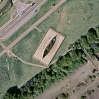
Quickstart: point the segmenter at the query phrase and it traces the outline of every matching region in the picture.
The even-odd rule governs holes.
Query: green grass
[[[52,22],[49,22],[49,25],[43,24],[41,25],[45,27],[44,28],[40,28],[41,32],[39,32],[35,29],[33,30],[24,38],[12,48],[12,49],[16,55],[17,55],[24,60],[30,62],[37,63],[37,61],[33,60],[32,57],[34,53],[39,45],[41,41],[44,37],[44,36],[48,30],[49,26],[54,25],[54,28],[55,26],[56,28],[59,21],[59,17],[61,16],[57,16],[55,22],[51,23]],[[55,16],[56,15],[52,14],[53,17],[51,18],[49,16],[48,20],[50,18],[50,20],[48,21],[51,21]],[[60,11],[62,10],[61,8]],[[44,21],[45,22],[47,19]]]
[[[11,1],[9,0],[7,0],[7,2],[4,6],[1,2],[0,6],[2,7],[0,10],[0,27],[4,25],[4,24],[10,20],[11,10]],[[2,16],[1,14],[2,12]]]
[[[12,49],[13,52],[17,55],[24,60],[28,62],[32,62],[35,63],[35,62],[32,58],[33,55],[40,43],[43,38],[43,37],[45,34],[45,32],[39,32],[35,29],[33,30],[23,39],[15,45]]]
[[[21,34],[25,31],[34,23],[48,11],[51,9],[51,5],[55,4],[60,0],[53,0],[55,1],[51,0],[49,0],[40,8],[40,12],[36,13],[38,14],[32,18],[23,26],[17,31],[9,38],[5,41],[4,42],[5,45],[7,46],[12,42]],[[45,10],[45,8],[46,8],[46,9]]]
[[[2,67],[4,69],[6,70],[7,74],[5,72],[4,70],[1,72],[4,72],[0,77],[1,77],[3,77],[3,79],[1,78],[0,78],[0,97],[5,93],[7,89],[8,89],[12,86],[16,86],[16,84],[19,88],[20,87],[24,84],[31,78],[42,70],[42,68],[35,67],[26,65],[22,63],[21,62],[16,60],[15,58],[11,57],[10,58],[6,55],[8,54],[4,54],[1,58],[0,56],[0,71]],[[10,80],[9,80],[8,76],[6,75],[8,74],[9,74]],[[2,83],[1,79],[4,81]],[[9,69],[8,71],[8,67],[9,65]]]
[[[5,93],[7,89],[8,89],[12,86],[18,85],[19,87],[23,85],[25,83],[36,74],[40,72],[40,71],[44,69],[42,68],[41,68],[30,66],[24,64],[12,57],[9,58],[5,53],[1,58],[0,56],[0,65],[7,70],[8,69],[7,66],[9,66],[9,68],[10,68],[8,72],[11,79],[8,82],[8,80],[5,82],[0,84],[0,98]],[[40,34],[37,30],[33,29],[35,30],[32,31],[23,39],[12,48],[13,52],[15,52],[15,54],[16,54],[24,60],[29,62],[38,63],[36,62],[32,59],[33,54],[35,51],[40,42],[44,36],[45,34],[46,33],[42,31]],[[48,0],[49,1],[45,3],[43,7],[42,5],[41,11],[33,18],[26,24],[20,29],[11,37],[6,41],[3,43],[7,46],[8,45],[27,29],[29,27],[45,13],[49,10],[51,5],[54,3],[58,2],[59,0],[52,1]],[[7,62],[6,60],[7,58]]]
[[[0,16],[0,27],[4,25],[4,24],[10,20],[11,9],[9,10],[3,15],[2,16],[1,18]]]
[[[46,32],[50,26],[59,31],[66,36],[65,40],[64,41],[56,54],[53,60],[60,56],[61,55],[65,52],[68,51],[68,46],[73,43],[74,43],[76,39],[78,39],[81,35],[86,34],[89,28],[96,27],[99,23],[99,14],[98,10],[99,8],[99,4],[98,0],[82,0],[84,1],[78,0],[71,0],[71,2],[68,2],[59,8],[44,21],[39,25],[38,24],[38,28],[43,32],[40,33],[36,30],[35,29],[32,31],[24,38],[12,48],[12,49],[16,55],[17,55],[26,61],[36,63],[32,58],[32,56],[40,42],[43,38]],[[5,53],[0,59],[0,65],[7,69],[7,65],[11,66],[10,67],[9,73],[11,78],[11,80],[0,84],[0,93],[2,93],[10,87],[15,85],[19,85],[19,86],[23,85],[23,84],[37,73],[41,71],[43,69],[39,68],[25,65],[18,61],[12,58],[13,57],[9,58]],[[45,13],[50,9],[50,5],[54,2],[50,2],[50,0],[48,0],[48,2],[42,6],[42,7],[39,13],[26,24],[21,28],[11,37],[6,41],[4,43],[6,46],[10,44],[13,40],[21,34],[29,27],[38,19]],[[69,23],[68,24],[68,20],[69,18],[71,22]],[[55,2],[58,2],[60,0],[55,0]],[[6,62],[6,57],[8,60],[8,62]],[[45,8],[47,8],[48,9],[46,11]],[[49,5],[48,8],[47,7],[47,5]],[[59,11],[59,13],[56,12]]]

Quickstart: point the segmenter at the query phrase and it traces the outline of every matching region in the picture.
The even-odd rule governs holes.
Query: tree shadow
[[[17,96],[20,94],[21,94],[21,90],[16,86],[12,86],[14,87],[10,87],[7,91],[9,94]]]

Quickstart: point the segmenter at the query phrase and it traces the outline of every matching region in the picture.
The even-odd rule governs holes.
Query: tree
[[[90,45],[87,39],[87,36],[81,36],[81,46],[84,48],[89,49],[90,47]]]
[[[69,53],[68,52],[65,56],[66,58],[65,62],[66,60],[66,64],[64,65],[68,65],[72,64],[72,58],[71,58]]]
[[[96,26],[96,31],[98,38],[99,36],[99,26]]]
[[[87,53],[92,57],[94,57],[94,54],[92,53],[94,53],[92,49],[87,49]]]
[[[81,39],[78,39],[78,41],[77,39],[75,43],[76,49],[82,49],[81,44]]]
[[[88,90],[87,93],[89,96],[94,92],[94,89],[90,90]]]
[[[97,42],[98,35],[97,34],[96,30],[94,28],[90,28],[87,34],[87,37],[90,44]]]
[[[75,47],[75,43],[71,44],[68,48],[70,51],[70,49],[74,49]]]
[[[83,95],[82,97],[81,95],[81,99],[86,99],[87,97]]]
[[[68,99],[69,98],[69,94],[67,93],[65,93],[67,94],[63,93],[59,95],[54,99]]]
[[[80,46],[81,40],[79,39],[75,41],[76,42],[72,44],[67,48],[73,50],[77,49],[81,49],[81,44]]]
[[[72,61],[76,60],[78,57],[76,50],[73,50],[69,52],[70,56],[72,59]]]

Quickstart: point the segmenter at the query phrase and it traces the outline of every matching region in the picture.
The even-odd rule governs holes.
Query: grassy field
[[[36,63],[36,61],[32,59],[32,56],[40,42],[43,38],[45,34],[49,27],[53,27],[55,29],[59,31],[66,36],[66,37],[62,45],[55,56],[53,60],[54,60],[64,53],[64,52],[68,51],[68,46],[72,43],[78,38],[82,35],[87,33],[88,29],[94,26],[94,27],[98,25],[99,24],[98,19],[98,14],[96,10],[96,9],[98,6],[97,0],[92,2],[97,4],[95,6],[93,6],[93,10],[90,9],[90,6],[87,5],[90,3],[85,0],[84,2],[79,2],[81,1],[76,0],[79,4],[79,5],[75,3],[75,1],[71,1],[70,3],[66,3],[58,9],[52,14],[44,21],[37,27],[41,30],[41,33],[36,30],[35,29],[28,34],[28,35],[12,48],[15,54],[22,58],[24,60],[30,62]],[[69,24],[68,20],[68,18],[71,22]],[[86,4],[83,3],[86,1]],[[90,14],[93,13],[93,16]],[[76,9],[80,8],[79,9],[79,10]],[[85,7],[87,9],[85,10]],[[84,12],[86,11],[87,11],[88,12]],[[90,19],[89,17],[90,15]]]
[[[45,34],[45,32],[38,32],[38,31],[34,29],[35,30],[33,30],[23,39],[12,48],[12,51],[21,58],[26,61],[35,63],[35,62],[32,58],[33,54],[36,50],[42,39]]]
[[[24,64],[19,61],[18,62],[15,58],[11,57],[10,58],[5,54],[1,57],[0,58],[0,72],[4,72],[2,73],[4,74],[0,75],[0,98],[6,91],[6,90],[12,86],[14,86],[18,85],[19,88],[21,86],[25,83],[36,74],[42,70],[42,68],[35,67],[31,66],[28,66]]]
[[[0,85],[0,98],[6,91],[6,90],[12,86],[18,85],[19,87],[23,85],[25,83],[36,74],[42,70],[44,69],[42,68],[41,68],[30,66],[24,64],[19,61],[18,62],[15,58],[11,57],[9,58],[6,54],[1,57],[0,58],[0,65],[5,69],[8,71],[10,78],[10,80],[6,80],[3,84],[3,81]],[[29,62],[38,63],[36,62],[32,59],[32,56],[35,51],[41,40],[45,34],[45,32],[43,32],[39,33],[38,31],[34,29],[34,30],[29,33],[29,35],[28,35],[23,39],[15,46],[12,48],[13,52],[19,56],[24,60]],[[50,6],[54,3],[58,2],[60,0],[57,0],[50,2],[50,0],[48,0],[48,2],[43,5],[41,9],[42,11],[40,12],[26,24],[20,29],[11,37],[5,42],[4,43],[5,45],[9,45],[12,41],[22,33],[29,27],[45,13],[50,9]],[[47,8],[45,11],[45,7]],[[9,71],[8,69],[9,67]]]
[[[53,60],[60,56],[61,55],[65,52],[68,51],[68,47],[71,43],[75,43],[73,42],[82,35],[87,33],[88,29],[94,27],[96,27],[99,23],[98,18],[99,20],[99,14],[98,10],[99,8],[99,4],[98,0],[90,0],[92,1],[86,0],[81,1],[77,0],[71,0],[69,3],[69,1],[59,8],[37,27],[42,31],[40,32],[39,32],[36,30],[35,29],[32,31],[23,39],[12,48],[13,52],[24,60],[30,62],[36,63],[37,62],[32,59],[32,56],[40,42],[43,38],[45,34],[49,27],[52,27],[60,32],[66,36],[65,40],[56,54]],[[8,64],[10,68],[8,72],[9,72],[10,78],[11,78],[9,82],[8,80],[4,83],[0,84],[0,92],[1,94],[11,86],[17,85],[21,86],[22,85],[28,80],[36,74],[42,70],[42,68],[38,68],[30,66],[25,65],[20,62],[16,60],[12,57],[10,58],[5,54],[0,58],[0,62],[1,66],[7,69]],[[45,13],[50,9],[50,5],[52,5],[53,3],[60,1],[58,0],[54,0],[56,1],[51,2],[48,0],[48,2],[43,6],[42,7],[40,12],[26,24],[21,28],[11,37],[6,41],[5,42],[4,41],[5,45],[9,45],[12,41],[22,33],[29,27],[38,19]],[[69,24],[68,20],[72,21]],[[5,60],[7,59],[8,61]],[[46,8],[48,9],[45,9]]]
[[[51,7],[51,5],[55,4],[60,0],[53,0],[55,1],[51,0],[48,0],[41,8],[39,13],[37,13],[37,15],[32,18],[22,27],[18,30],[9,38],[5,41],[4,42],[5,45],[7,46],[12,42],[21,34],[25,31],[36,21],[48,11]],[[46,8],[46,9],[45,10],[45,8]]]
[[[10,7],[11,9],[11,1],[9,0],[5,1],[3,1],[0,5],[0,27],[4,25],[4,24],[10,20],[11,11]],[[1,14],[2,14],[2,15],[1,16]]]
[[[2,16],[1,18],[0,16],[0,27],[4,25],[4,24],[10,20],[11,9],[9,10],[3,15]]]

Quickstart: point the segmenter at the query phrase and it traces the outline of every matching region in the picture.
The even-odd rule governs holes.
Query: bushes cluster
[[[56,99],[68,99],[69,98],[69,94],[68,93],[64,94],[66,93],[62,93],[55,98]]]

